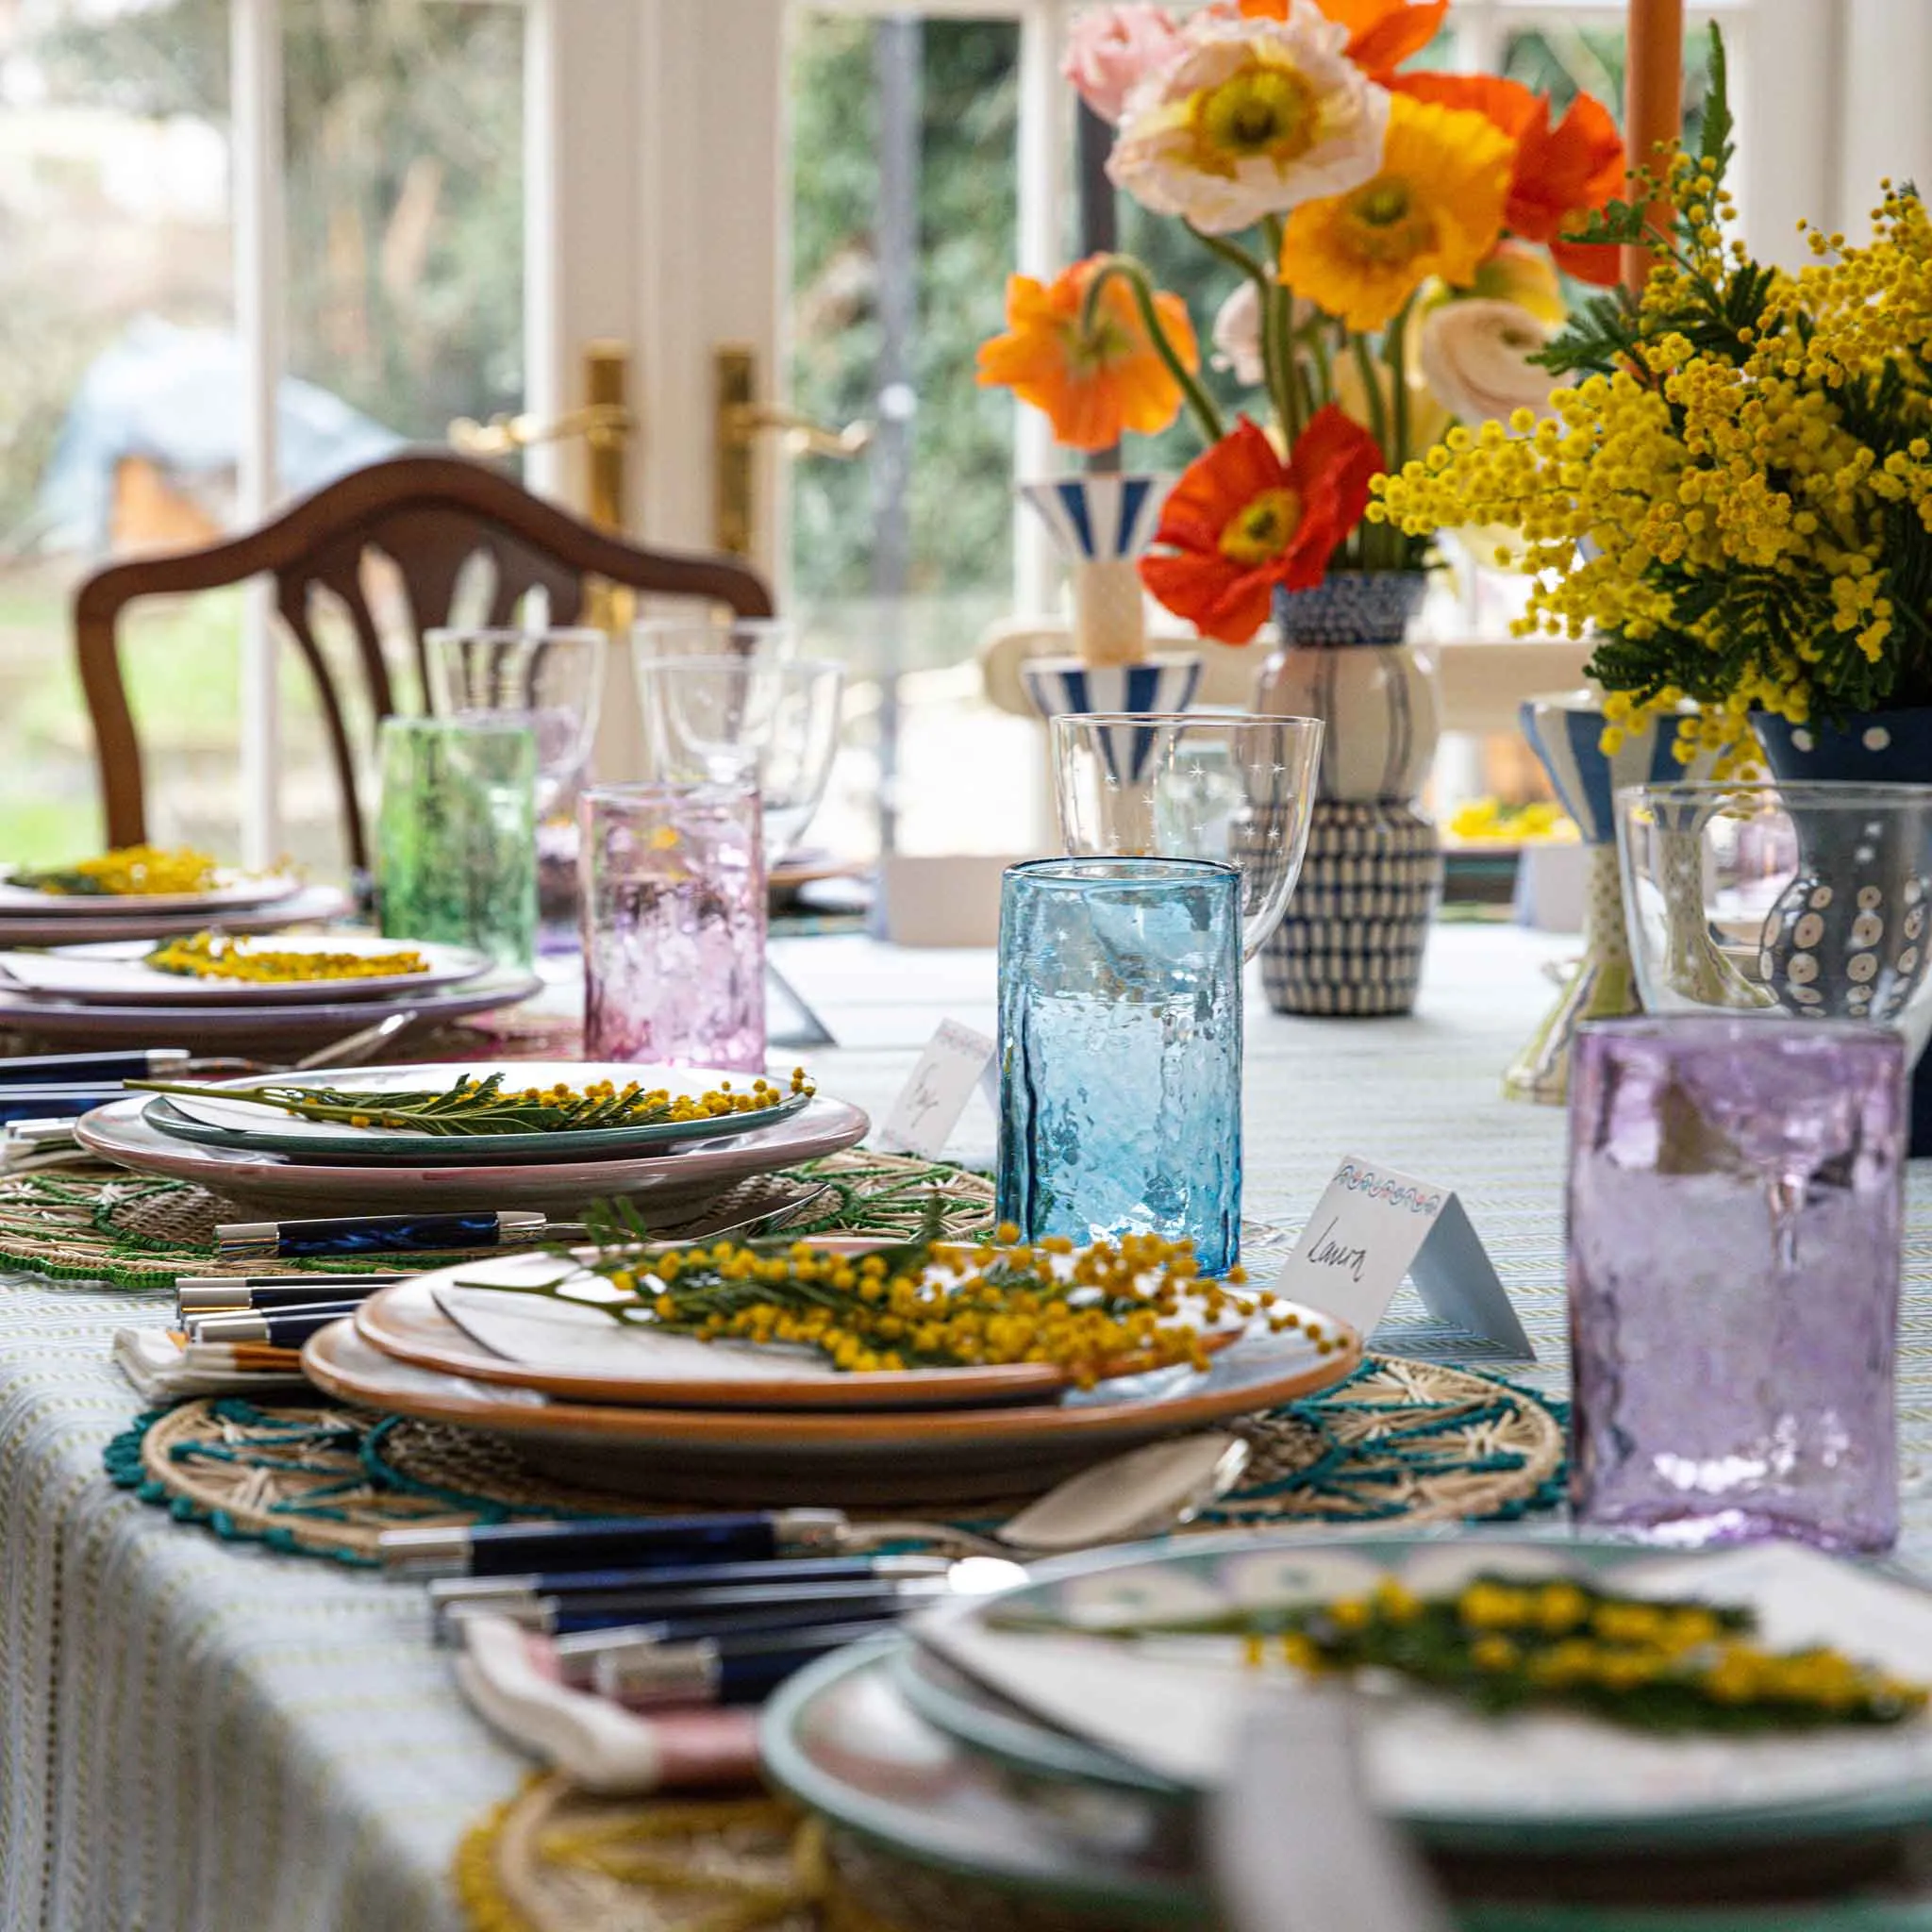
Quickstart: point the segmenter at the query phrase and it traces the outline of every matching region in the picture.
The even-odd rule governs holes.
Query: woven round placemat
[[[0,1177],[0,1269],[142,1291],[172,1288],[179,1275],[243,1276],[264,1271],[260,1258],[223,1259],[215,1248],[215,1227],[223,1222],[256,1218],[211,1192],[186,1182],[137,1174],[103,1162],[89,1162]],[[974,1236],[992,1225],[993,1187],[987,1177],[943,1163],[855,1148],[776,1174],[753,1176],[658,1229],[671,1239],[695,1238],[791,1199],[801,1182],[830,1184],[835,1191],[809,1218],[795,1224],[798,1234],[850,1231],[894,1239],[913,1235],[935,1189],[947,1199],[946,1232],[958,1237]],[[275,1262],[275,1272],[366,1272],[368,1257]],[[408,1257],[411,1266],[427,1269],[475,1257],[471,1254],[421,1252]]]
[[[464,1836],[454,1863],[457,1892],[472,1932],[1101,1932],[1093,1916],[923,1868],[832,1829],[778,1799],[764,1796],[628,1799],[596,1797],[552,1774],[537,1777]]]
[[[283,1550],[369,1564],[381,1531],[408,1524],[628,1512],[680,1514],[700,1507],[665,1501],[643,1505],[558,1482],[529,1468],[507,1438],[313,1402],[262,1407],[231,1397],[196,1400],[142,1420],[108,1447],[108,1473],[145,1500],[229,1538],[258,1540]],[[1255,1451],[1245,1484],[1198,1519],[1191,1529],[1378,1522],[1393,1526],[1513,1516],[1555,1502],[1563,1464],[1564,1425],[1545,1401],[1482,1371],[1374,1356],[1349,1380],[1317,1395],[1236,1424]],[[1029,1500],[1019,1495],[997,1503],[953,1504],[937,1495],[923,1506],[927,1517],[986,1531]],[[853,1508],[855,1520],[906,1514]]]

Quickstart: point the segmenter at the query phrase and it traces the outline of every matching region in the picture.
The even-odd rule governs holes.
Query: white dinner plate
[[[251,874],[235,867],[217,868],[217,886],[204,891],[142,894],[52,892],[11,883],[11,868],[0,872],[0,914],[67,914],[85,919],[197,910],[218,912],[256,908],[290,898],[302,889],[300,878],[289,874]]]
[[[250,1152],[282,1154],[300,1160],[352,1163],[409,1161],[452,1164],[602,1159],[635,1154],[659,1154],[758,1130],[805,1108],[809,1094],[784,1092],[774,1104],[758,1110],[694,1121],[524,1133],[458,1136],[308,1120],[272,1108],[224,1098],[225,1089],[261,1087],[260,1075],[207,1084],[193,1094],[171,1093],[150,1104],[143,1117],[172,1137]],[[569,1087],[579,1090],[602,1080],[696,1097],[724,1087],[745,1091],[753,1076],[720,1070],[585,1062],[497,1061],[389,1065],[289,1076],[290,1085],[332,1088],[376,1098],[388,1092],[448,1090],[464,1074],[476,1081],[502,1071],[510,1089]]]
[[[996,1702],[958,1701],[957,1724],[942,1694],[920,1697],[921,1711],[969,1744],[1031,1775],[1186,1797],[1222,1779],[1256,1679],[1239,1635],[1130,1638],[1118,1633],[1151,1621],[1202,1624],[1307,1602],[1359,1596],[1391,1575],[1422,1596],[1453,1591],[1481,1574],[1611,1579],[1621,1592],[1752,1607],[1765,1646],[1785,1652],[1825,1643],[1858,1660],[1923,1683],[1932,1657],[1932,1594],[1790,1542],[1690,1556],[1611,1542],[1373,1538],[1329,1541],[1254,1535],[1194,1538],[1068,1559],[1036,1568],[1026,1584],[984,1607],[945,1605],[908,1624],[909,1633]],[[1378,1803],[1434,1842],[1472,1848],[1699,1841],[1792,1831],[1808,1815],[1819,1829],[1881,1829],[1932,1816],[1932,1718],[1738,1737],[1715,1730],[1658,1734],[1549,1706],[1499,1717],[1395,1683],[1362,1698],[1365,1771]],[[1302,1681],[1278,1659],[1267,1667],[1281,1682]],[[986,1721],[1004,1707],[1011,1718],[997,1733]]]
[[[75,1133],[89,1150],[129,1167],[190,1181],[266,1217],[434,1210],[526,1208],[571,1215],[597,1199],[634,1198],[645,1208],[692,1206],[712,1198],[741,1180],[857,1145],[870,1127],[867,1116],[856,1107],[821,1097],[774,1125],[666,1155],[571,1161],[349,1166],[199,1145],[163,1135],[142,1117],[149,1096],[137,1093],[80,1117]]]
[[[602,1276],[558,1255],[490,1255],[404,1282],[369,1299],[356,1317],[361,1338],[400,1359],[479,1381],[530,1388],[574,1400],[636,1406],[892,1410],[988,1406],[1055,1399],[1074,1378],[1045,1361],[962,1365],[858,1374],[841,1372],[814,1348],[701,1339],[612,1319],[608,1304],[624,1298]],[[810,1245],[852,1257],[895,1244],[879,1238],[819,1237]],[[1279,1357],[1286,1371],[1299,1361],[1314,1371],[1324,1359],[1304,1330]],[[568,1278],[569,1299],[523,1291]],[[1214,1340],[1216,1349],[1234,1343],[1240,1326],[1229,1323]],[[1352,1346],[1353,1336],[1336,1328],[1335,1341]],[[1307,1324],[1320,1321],[1311,1310],[1300,1309]]]
[[[58,908],[76,903],[50,898],[37,902],[36,909],[0,908],[0,946],[49,946],[113,940],[157,939],[188,934],[208,926],[228,933],[259,934],[303,924],[327,922],[343,917],[352,908],[346,893],[332,886],[310,886],[269,904],[247,908],[216,909],[198,905],[173,911],[134,912],[117,906],[97,915],[78,915]]]
[[[143,962],[158,941],[125,939],[65,947],[43,953],[0,952],[0,978],[40,996],[92,1004],[150,1004],[166,1007],[293,1005],[406,996],[478,978],[492,966],[489,956],[466,947],[364,935],[276,936],[263,949],[293,954],[374,956],[413,950],[425,960],[425,971],[347,978],[321,976],[265,982],[192,975],[158,970]]]
[[[180,1047],[195,1052],[305,1053],[380,1021],[389,1011],[410,1010],[427,1026],[518,1004],[539,991],[543,983],[535,973],[499,967],[476,979],[411,995],[364,1000],[316,999],[275,1007],[208,1003],[173,1010],[145,1005],[109,1005],[31,995],[0,987],[0,1032],[19,1032],[57,1048],[84,1043],[91,1047],[144,1046]]]

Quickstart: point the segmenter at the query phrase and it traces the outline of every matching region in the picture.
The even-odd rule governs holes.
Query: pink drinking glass
[[[759,795],[751,783],[597,785],[585,791],[579,804],[582,933],[586,985],[585,1050],[588,1059],[699,1066],[758,1073],[765,1069],[766,879]]]

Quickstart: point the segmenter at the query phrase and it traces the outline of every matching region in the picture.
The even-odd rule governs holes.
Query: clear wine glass
[[[433,708],[443,716],[486,715],[519,718],[532,724],[538,741],[537,810],[540,821],[551,819],[571,805],[588,769],[602,694],[607,646],[605,633],[591,626],[536,630],[450,628],[428,630],[425,639]]]
[[[640,662],[673,658],[721,657],[762,663],[791,661],[798,657],[799,632],[796,625],[788,620],[713,616],[640,619],[631,631],[634,658]]]
[[[1237,866],[1242,874],[1243,957],[1252,958],[1281,922],[1300,872],[1308,835],[1324,727],[1321,721],[1307,718],[1207,714],[1095,714],[1058,715],[1051,724],[1058,816],[1066,848],[1071,855],[1211,859]]]
[[[777,864],[795,846],[821,803],[837,750],[844,672],[841,665],[822,660],[765,661],[723,655],[653,658],[640,651],[634,660],[650,776],[667,783],[756,781],[763,804],[767,867]]]

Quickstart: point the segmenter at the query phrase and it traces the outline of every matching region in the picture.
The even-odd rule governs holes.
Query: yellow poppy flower
[[[1435,275],[1457,287],[1471,284],[1502,231],[1514,158],[1514,142],[1483,114],[1417,102],[1400,94],[1392,97],[1381,167],[1372,178],[1343,193],[1300,206],[1288,219],[1280,267],[1281,281],[1356,331],[1384,326],[1425,280]]]

